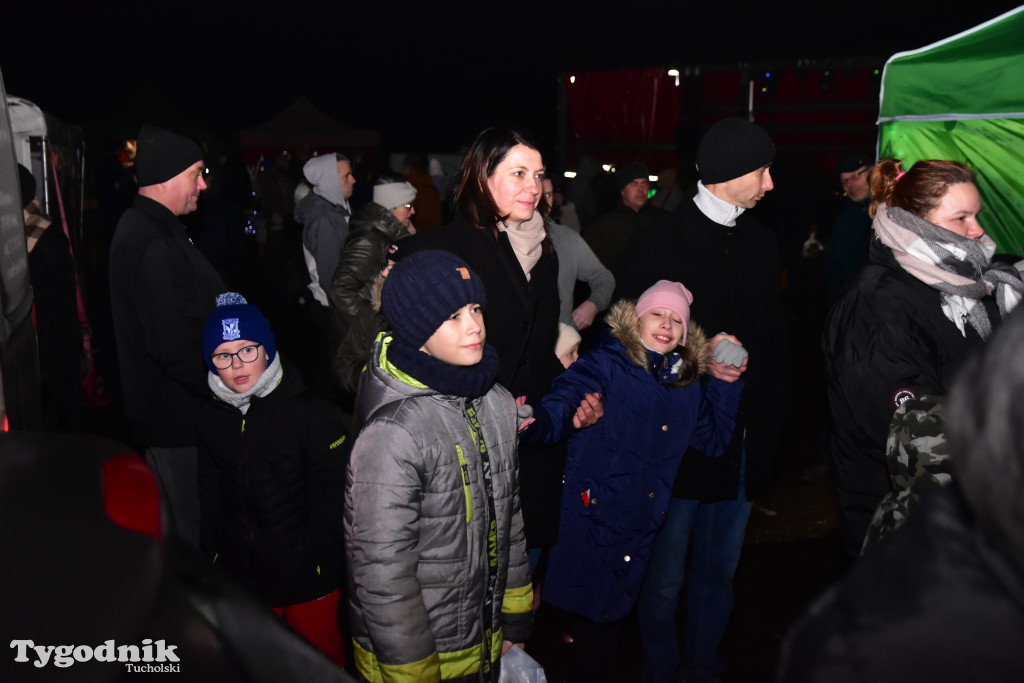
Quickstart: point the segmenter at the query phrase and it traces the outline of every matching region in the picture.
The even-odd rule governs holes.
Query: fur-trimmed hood
[[[371,307],[375,312],[382,313],[381,308],[381,299],[383,286],[386,278],[382,271],[381,273],[376,276],[371,286]]]
[[[630,360],[635,364],[646,369],[647,365],[646,349],[640,340],[638,316],[636,314],[636,302],[631,300],[620,300],[611,307],[605,319],[611,328],[611,334],[623,345]],[[699,375],[707,375],[712,358],[712,350],[710,344],[703,331],[698,325],[690,320],[685,346],[693,352],[697,359]]]

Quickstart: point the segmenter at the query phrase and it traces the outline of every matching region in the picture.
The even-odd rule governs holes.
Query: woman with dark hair
[[[885,159],[870,170],[869,183],[874,199],[870,210],[875,238],[870,246],[869,263],[831,311],[823,338],[832,426],[831,454],[840,513],[841,540],[849,554],[859,556],[869,522],[881,500],[892,489],[886,459],[886,441],[894,411],[908,400],[925,395],[945,397],[953,377],[972,348],[981,344],[1024,294],[1024,283],[1015,268],[991,260],[997,246],[977,222],[982,206],[972,171],[955,161],[921,160],[905,173],[897,160]]]
[[[499,366],[497,381],[516,396],[526,396],[527,402],[536,403],[547,393],[552,381],[563,369],[554,351],[558,334],[559,298],[557,288],[558,260],[543,224],[549,208],[543,196],[544,161],[536,145],[518,130],[494,126],[481,132],[472,144],[461,167],[455,196],[456,212],[454,222],[403,242],[403,253],[426,248],[447,250],[459,256],[482,278],[487,296],[485,316],[489,342],[497,351]],[[520,487],[528,547],[533,549],[551,546],[557,538],[559,507],[565,458],[565,446],[539,449],[520,448]]]

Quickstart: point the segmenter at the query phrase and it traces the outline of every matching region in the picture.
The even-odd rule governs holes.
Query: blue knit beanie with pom
[[[227,292],[217,296],[215,308],[208,316],[204,324],[202,335],[203,352],[207,366],[213,372],[217,372],[210,358],[218,346],[226,341],[245,340],[261,344],[266,350],[268,364],[276,358],[276,343],[268,321],[257,307],[249,304],[243,296],[234,292]]]

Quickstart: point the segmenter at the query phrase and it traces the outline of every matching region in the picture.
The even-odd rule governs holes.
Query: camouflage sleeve
[[[922,396],[907,401],[894,412],[885,449],[892,489],[880,504],[869,527],[863,550],[900,526],[922,497],[932,490],[950,481],[949,446],[945,435],[944,412],[945,396]]]

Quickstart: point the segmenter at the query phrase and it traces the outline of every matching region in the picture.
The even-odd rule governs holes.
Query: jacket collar
[[[350,222],[351,232],[368,232],[375,229],[394,242],[410,235],[407,229],[394,215],[390,210],[374,202],[370,202],[354,214]]]
[[[639,335],[639,325],[634,301],[620,300],[610,308],[605,320],[611,328],[611,335],[621,343],[629,360],[634,364],[646,371],[648,366],[647,354]],[[685,346],[695,353],[698,361],[698,372],[702,375],[707,374],[711,360],[711,347],[703,331],[697,324],[691,321],[689,325]]]
[[[181,222],[178,216],[174,215],[168,208],[156,200],[140,195],[136,195],[133,202],[133,207],[150,217],[160,224],[179,231],[183,234],[185,233],[185,227]]]

